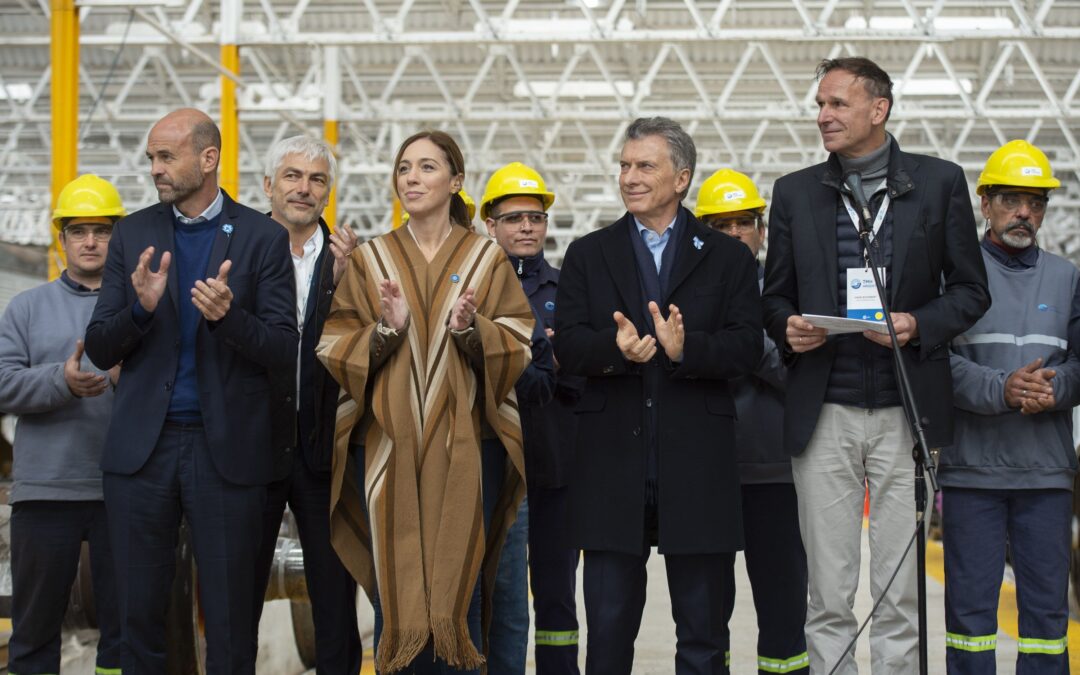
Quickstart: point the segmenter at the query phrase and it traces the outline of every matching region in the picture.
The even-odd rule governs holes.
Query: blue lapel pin
[[[695,248],[699,250],[702,249],[703,245],[703,241],[696,236],[695,236],[692,241]]]
[[[455,273],[450,276],[450,281],[453,283],[458,283],[460,280],[460,276]]]
[[[227,236],[231,236],[233,232],[234,228],[232,224],[225,223],[221,226],[222,232]]]

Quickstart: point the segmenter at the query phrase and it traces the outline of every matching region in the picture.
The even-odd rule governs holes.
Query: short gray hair
[[[696,166],[696,147],[692,138],[681,126],[678,122],[666,117],[636,118],[626,130],[624,141],[635,140],[654,135],[663,137],[667,142],[672,162],[676,173],[688,168],[690,174],[687,188],[680,196],[685,198],[693,179]]]
[[[303,135],[298,135],[280,140],[271,147],[267,154],[264,164],[264,177],[268,178],[272,186],[278,170],[284,162],[285,157],[291,154],[297,154],[310,161],[322,159],[327,162],[329,169],[329,177],[330,187],[333,188],[336,182],[337,166],[337,161],[330,146],[324,141]]]

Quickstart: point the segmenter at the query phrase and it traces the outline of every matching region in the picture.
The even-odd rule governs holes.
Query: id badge
[[[846,272],[847,280],[847,300],[846,305],[848,318],[878,321],[884,320],[884,314],[872,272],[869,268],[859,267],[857,268],[848,268]],[[884,281],[885,275],[885,268],[879,268],[879,275]]]

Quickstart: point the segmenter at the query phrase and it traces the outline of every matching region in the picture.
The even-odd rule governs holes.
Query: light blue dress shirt
[[[653,231],[647,228],[634,216],[634,222],[640,235],[648,248],[653,258],[658,275],[662,265],[662,256],[666,246],[673,237],[673,231],[678,217],[678,213],[676,216],[664,231],[659,235]]]

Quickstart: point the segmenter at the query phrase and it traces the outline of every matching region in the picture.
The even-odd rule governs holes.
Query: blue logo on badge
[[[1060,313],[1057,307],[1045,303],[1041,303],[1037,305],[1037,309],[1042,312],[1047,312]]]
[[[862,285],[862,283],[857,279],[853,279],[851,282],[851,287],[854,289],[859,289]]]
[[[460,276],[455,273],[450,276],[450,281],[453,283],[458,283],[460,280]]]
[[[555,310],[555,303],[552,301],[547,301],[544,306],[546,310],[551,311]]]

